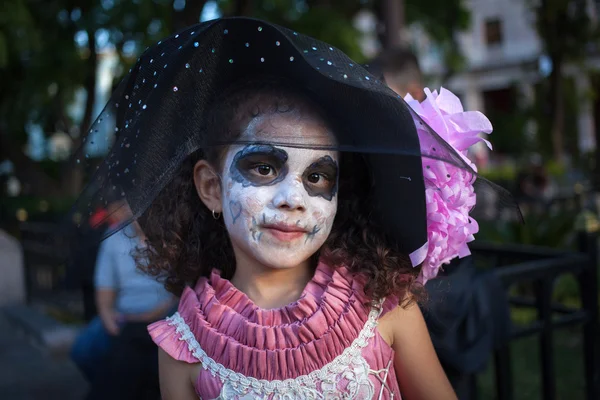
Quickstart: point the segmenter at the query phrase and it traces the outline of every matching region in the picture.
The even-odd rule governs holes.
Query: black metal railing
[[[64,279],[64,267],[60,261],[60,248],[56,244],[53,235],[56,230],[54,224],[46,222],[25,222],[20,225],[21,241],[24,253],[25,273],[25,278],[28,302],[30,302],[35,298],[60,290]]]
[[[599,381],[600,370],[598,354],[600,337],[598,333],[598,236],[594,234],[580,234],[579,241],[580,252],[576,253],[533,246],[500,245],[475,242],[471,247],[476,259],[480,259],[486,267],[493,267],[496,275],[502,282],[508,294],[514,286],[527,284],[531,286],[533,296],[508,295],[509,302],[512,306],[532,308],[538,312],[536,320],[525,326],[513,326],[509,341],[494,350],[496,392],[498,400],[509,400],[514,398],[515,389],[512,377],[512,366],[510,348],[511,341],[525,337],[537,335],[540,357],[539,362],[542,378],[541,399],[556,399],[555,349],[553,341],[556,330],[568,327],[583,326],[583,360],[586,400],[600,400]],[[575,275],[579,288],[581,307],[568,307],[552,300],[554,286],[556,279],[567,274]]]
[[[69,280],[73,280],[66,262],[68,258],[67,247],[64,238],[58,234],[58,224],[51,222],[25,222],[20,224],[20,241],[23,248],[26,292],[26,299],[28,304],[35,303],[55,304],[63,308],[78,310],[82,307],[78,303],[80,295],[78,287]]]

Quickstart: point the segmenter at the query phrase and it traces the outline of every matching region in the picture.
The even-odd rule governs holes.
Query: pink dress
[[[181,298],[178,311],[171,317],[148,326],[149,331],[156,344],[175,359],[190,363],[203,363],[195,386],[196,393],[202,399],[401,399],[393,365],[394,352],[376,330],[378,317],[395,306],[391,300],[375,306],[367,304],[360,279],[355,278],[344,268],[333,269],[321,263],[298,301],[281,308],[268,310],[257,307],[249,298],[216,272],[209,279],[201,278],[194,289],[186,288]]]

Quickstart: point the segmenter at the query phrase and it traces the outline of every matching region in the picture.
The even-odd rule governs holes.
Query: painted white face
[[[224,221],[234,248],[243,252],[263,265],[272,268],[292,268],[308,260],[323,244],[329,235],[337,210],[338,156],[336,151],[306,149],[265,144],[277,137],[291,137],[297,140],[318,144],[332,144],[333,137],[321,120],[295,112],[260,116],[252,121],[240,139],[259,142],[261,144],[239,145],[231,146],[225,157],[223,175],[223,211]]]

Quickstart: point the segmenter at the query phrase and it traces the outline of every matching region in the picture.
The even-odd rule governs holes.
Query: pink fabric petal
[[[421,128],[420,121],[415,120],[423,157],[423,174],[425,181],[428,236],[427,248],[419,280],[424,283],[435,277],[442,265],[448,263],[456,257],[464,257],[470,254],[467,243],[471,242],[478,231],[478,224],[468,215],[477,201],[473,186],[474,177],[470,172],[430,157],[435,155],[434,148],[436,144],[429,134]],[[463,160],[476,171],[476,167],[466,155],[470,147],[482,141],[491,149],[491,143],[480,136],[482,133],[489,134],[493,129],[489,119],[479,111],[465,111],[458,97],[443,87],[438,93],[425,88],[426,99],[420,104],[411,97],[407,98],[415,113],[426,123],[444,140],[453,147]],[[420,256],[424,249],[418,250]]]
[[[476,134],[482,133],[486,133],[488,134],[492,132],[493,128],[490,121],[485,115],[478,111],[469,111],[458,114],[447,115],[447,119],[457,126],[457,132],[463,132],[465,133],[472,132]]]
[[[427,255],[427,251],[429,244],[425,243],[422,247],[416,250],[409,255],[409,257],[413,266],[417,266],[421,264],[425,259]]]
[[[436,99],[436,101],[439,106],[440,110],[447,114],[454,114],[463,113],[463,108],[459,98],[450,91],[442,87],[440,90],[439,96]]]

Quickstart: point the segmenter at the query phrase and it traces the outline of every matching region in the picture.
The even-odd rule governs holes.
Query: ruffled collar
[[[329,283],[333,277],[332,272],[326,264],[320,263],[316,269],[313,278],[307,283],[298,300],[281,307],[269,309],[265,309],[258,306],[244,293],[235,287],[230,280],[222,278],[219,270],[214,269],[209,278],[200,279],[195,288],[196,293],[207,291],[208,297],[212,296],[219,304],[231,308],[233,312],[237,313],[250,322],[266,326],[273,326],[297,323],[310,317],[318,308]]]
[[[216,271],[208,278],[200,278],[194,289],[187,287],[181,298],[179,312],[208,356],[229,369],[259,379],[287,379],[307,374],[328,364],[356,339],[367,320],[371,308],[365,295],[363,280],[355,277],[344,267],[333,268],[321,262],[298,300],[286,306],[275,309],[263,309],[254,304],[250,299]],[[265,363],[273,368],[261,368]]]

